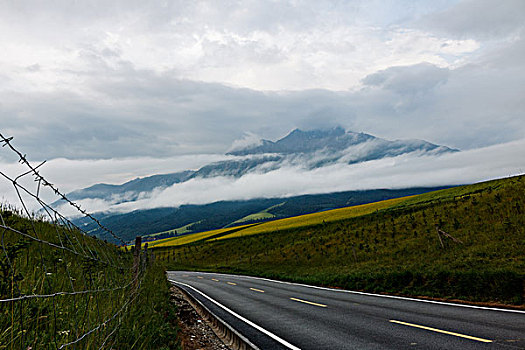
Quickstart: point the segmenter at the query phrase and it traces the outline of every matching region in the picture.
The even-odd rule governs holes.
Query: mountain
[[[341,126],[336,128],[325,130],[319,130],[303,131],[297,128],[283,138],[275,142],[267,140],[261,140],[261,144],[229,152],[229,154],[238,156],[269,153],[289,154],[298,153],[309,153],[325,149],[331,151],[341,151],[351,146],[371,140],[376,139],[376,137],[363,133],[346,132]]]
[[[260,145],[251,146],[229,152],[228,154],[238,156],[242,156],[273,153],[284,155],[295,154],[309,154],[317,152],[329,153],[333,153],[341,155],[351,153],[356,150],[355,146],[362,146],[366,144],[364,148],[368,151],[359,155],[355,155],[353,162],[359,162],[407,153],[419,151],[440,153],[454,151],[458,151],[447,147],[437,145],[421,140],[400,140],[390,141],[383,139],[364,133],[358,133],[347,131],[340,127],[326,130],[319,130],[303,131],[299,129],[295,129],[285,137],[275,142],[267,140],[261,140]]]
[[[75,201],[90,198],[95,198],[107,200],[114,200],[115,204],[124,202],[137,200],[140,193],[153,191],[156,188],[165,188],[188,180],[195,172],[188,169],[188,171],[159,175],[155,175],[143,178],[138,178],[125,183],[121,185],[101,184],[97,184],[90,187],[74,191],[67,195],[70,200]],[[58,204],[60,202],[55,202],[54,205]]]
[[[221,176],[234,177],[240,177],[252,172],[267,172],[278,169],[284,166],[293,166],[308,169],[313,169],[337,163],[353,164],[373,160],[413,153],[432,155],[459,151],[422,140],[387,140],[364,133],[358,133],[347,131],[340,127],[331,129],[306,131],[295,129],[283,138],[276,141],[262,140],[256,145],[231,151],[227,154],[235,158],[213,163],[204,166],[199,169],[134,179],[121,185],[97,184],[87,188],[74,191],[67,196],[72,200],[95,199],[102,199],[117,204],[136,200],[145,193],[164,188],[196,178],[208,178]]]
[[[132,208],[137,200],[154,199],[155,193],[172,186],[194,179],[221,177],[239,178],[252,173],[260,174],[287,167],[293,167],[305,170],[311,170],[335,164],[353,164],[407,154],[422,155],[433,155],[458,151],[447,147],[434,144],[421,140],[385,140],[366,133],[355,133],[338,127],[334,129],[305,131],[296,129],[277,141],[263,140],[254,145],[230,151],[227,155],[230,159],[205,165],[199,169],[134,179],[121,185],[97,184],[87,188],[74,191],[67,196],[72,200],[79,202],[89,199],[102,199],[110,206],[129,203]],[[237,222],[245,223],[255,220],[288,217],[328,209],[367,203],[380,200],[421,193],[435,189],[413,188],[401,190],[379,190],[340,192],[320,195],[296,196],[291,195],[286,198],[258,198],[241,201],[224,201],[202,205],[188,205],[139,210],[128,212],[100,212],[95,214],[103,224],[131,241],[136,235],[152,234],[184,227],[183,232],[190,230],[194,232],[227,226]],[[105,236],[89,223],[79,218],[77,222],[87,231],[107,239],[112,238]],[[52,205],[58,206],[64,203],[58,201]]]

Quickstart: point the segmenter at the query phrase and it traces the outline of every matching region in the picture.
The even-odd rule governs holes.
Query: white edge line
[[[298,283],[274,280],[266,278],[252,276],[224,274],[220,273],[214,273],[191,271],[187,271],[191,273],[209,274],[221,275],[226,276],[243,277],[251,279],[255,279],[278,283],[306,287],[310,288],[342,293],[346,293],[370,296],[386,298],[403,300],[427,303],[451,306],[486,310],[507,312],[514,313],[525,314],[525,311],[519,310],[495,308],[471,305],[466,304],[452,303],[430,300],[421,299],[398,296],[378,294],[363,292],[349,290],[329,288],[309,285]],[[172,272],[180,272],[178,271],[169,271]]]
[[[200,294],[206,298],[234,316],[267,335],[273,339],[277,341],[283,345],[293,350],[301,350],[301,349],[291,344],[290,343],[274,334],[258,325],[238,314],[228,308],[205,294],[199,290],[190,285],[171,279],[168,279],[172,282],[178,283],[192,289]]]

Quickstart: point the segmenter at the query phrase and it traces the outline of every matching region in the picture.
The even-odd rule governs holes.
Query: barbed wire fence
[[[139,294],[147,259],[140,259],[140,243],[135,250],[134,258],[115,245],[92,237],[60,212],[56,205],[50,204],[44,198],[53,198],[70,206],[76,214],[94,222],[98,228],[124,246],[125,241],[76,203],[72,201],[54,185],[41,175],[40,170],[45,161],[33,166],[25,154],[14,147],[12,137],[6,137],[0,133],[0,144],[3,150],[18,158],[19,167],[13,175],[0,168],[0,183],[11,190],[10,203],[0,203],[0,349],[84,349],[88,348],[101,349],[111,347],[127,310]]]

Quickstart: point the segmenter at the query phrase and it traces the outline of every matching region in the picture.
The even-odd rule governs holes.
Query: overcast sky
[[[307,129],[340,125],[348,130],[361,131],[389,139],[416,138],[468,151],[492,146],[505,153],[498,155],[517,167],[525,160],[518,152],[506,152],[497,145],[522,145],[525,134],[525,0],[338,1],[127,1],[23,1],[0,0],[0,133],[15,137],[14,143],[34,160],[52,159],[42,170],[58,177],[58,184],[67,191],[99,182],[122,183],[135,177],[198,167],[226,152],[238,139],[258,137],[275,140],[297,127]],[[13,161],[2,149],[0,160],[3,164]]]

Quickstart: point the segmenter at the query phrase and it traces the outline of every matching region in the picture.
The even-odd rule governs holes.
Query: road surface
[[[302,285],[252,277],[211,273],[171,271],[166,274],[170,281],[196,298],[260,349],[486,349],[525,349],[525,311],[496,309],[372,294]]]

